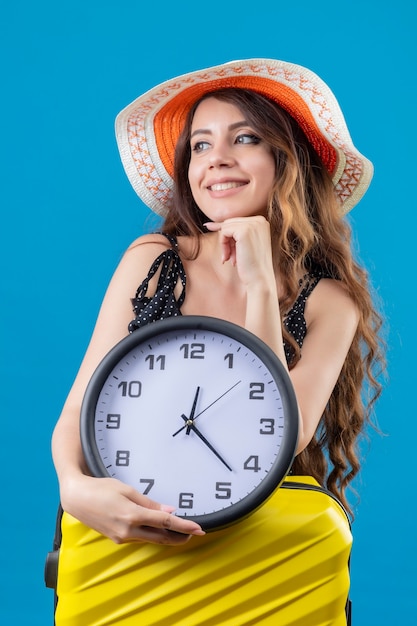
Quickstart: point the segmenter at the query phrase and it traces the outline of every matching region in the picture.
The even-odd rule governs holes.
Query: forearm
[[[280,312],[279,308],[277,292],[275,285],[257,285],[247,289],[247,296],[245,326],[247,330],[251,331],[268,345],[276,354],[287,370],[287,365],[284,351]]]
[[[284,350],[281,319],[276,288],[263,286],[258,286],[253,289],[247,291],[246,321],[245,327],[256,335],[266,343],[275,353],[288,372],[288,368]],[[303,423],[299,403],[297,398],[299,421],[298,425],[299,431],[299,440],[296,455],[305,447]]]
[[[84,458],[82,451],[79,431],[78,416],[64,409],[64,411],[55,427],[52,438],[52,455],[60,487],[61,497],[65,499],[67,493],[73,481],[89,473]]]

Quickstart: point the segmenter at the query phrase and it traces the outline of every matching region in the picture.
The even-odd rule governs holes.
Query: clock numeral
[[[230,482],[217,482],[216,485],[216,491],[215,498],[218,499],[230,499],[231,497],[231,487],[232,483]]]
[[[165,363],[166,357],[165,355],[161,355],[155,358],[155,356],[153,355],[148,355],[144,360],[149,362],[149,369],[152,370],[155,368],[155,363],[159,363],[159,369],[161,370],[165,370]]]
[[[247,460],[244,462],[243,467],[246,470],[250,470],[256,472],[260,471],[261,469],[260,465],[259,464],[259,457],[256,455],[250,455]]]
[[[204,343],[193,343],[189,344],[187,343],[181,345],[179,349],[184,351],[184,360],[189,358],[194,359],[204,359],[205,345]]]
[[[259,433],[263,435],[267,435],[274,434],[275,432],[275,420],[270,418],[261,418],[260,421],[261,427],[259,431]]]
[[[122,396],[126,396],[134,398],[140,397],[142,389],[142,383],[139,381],[132,381],[128,382],[123,380],[118,386],[122,391]]]
[[[225,355],[224,360],[228,362],[228,367],[229,369],[233,369],[233,363],[234,357],[233,353],[229,353]]]
[[[118,466],[129,466],[130,458],[130,451],[128,450],[118,450],[116,453],[116,458],[115,465]]]
[[[120,428],[121,416],[120,414],[109,414],[107,415],[107,419],[106,428],[109,429],[118,429]]]
[[[142,495],[147,495],[150,491],[154,485],[155,481],[154,479],[140,479],[139,483],[147,483],[147,485],[142,493],[144,494]]]
[[[193,507],[193,501],[194,493],[184,492],[179,494],[179,508],[186,509],[192,509]]]
[[[250,386],[249,399],[254,400],[263,400],[264,398],[264,393],[265,387],[264,383],[259,382],[253,382],[249,384],[249,388]]]

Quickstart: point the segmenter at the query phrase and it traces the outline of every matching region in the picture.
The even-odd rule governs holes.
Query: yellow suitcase
[[[186,545],[177,547],[137,544],[118,545],[85,526],[68,514],[63,514],[54,551],[48,555],[45,573],[46,585],[56,589],[55,626],[273,626],[346,626],[351,624],[349,593],[349,560],[352,540],[349,519],[341,504],[311,477],[289,476],[265,504],[247,519],[223,530],[192,538]]]

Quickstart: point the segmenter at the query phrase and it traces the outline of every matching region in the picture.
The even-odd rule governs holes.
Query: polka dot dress
[[[301,290],[292,307],[284,318],[283,323],[286,329],[292,336],[301,349],[307,331],[307,327],[305,317],[305,305],[309,296],[322,277],[329,277],[317,268],[311,273],[306,274],[300,281],[299,285]],[[295,350],[288,342],[284,340],[284,349],[287,362],[290,364],[295,355]]]
[[[186,283],[186,274],[178,253],[178,245],[175,237],[163,233],[159,233],[165,235],[171,244],[171,248],[164,251],[154,261],[144,281],[140,285],[132,302],[135,317],[129,324],[128,328],[130,333],[144,325],[158,320],[181,315],[181,307],[185,299]],[[307,330],[304,314],[307,299],[321,278],[326,276],[319,268],[315,268],[311,273],[306,274],[300,282],[300,293],[290,310],[284,318],[284,325],[301,349]],[[155,293],[152,297],[146,296],[150,280],[161,267],[157,287]],[[294,348],[284,340],[284,346],[287,363],[291,362],[294,356]],[[174,290],[179,280],[182,286],[182,291],[177,299],[174,294]]]

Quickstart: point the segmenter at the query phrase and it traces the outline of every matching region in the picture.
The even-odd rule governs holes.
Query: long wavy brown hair
[[[358,328],[338,380],[327,405],[316,433],[306,449],[294,459],[293,474],[313,476],[339,499],[352,515],[352,510],[346,498],[345,490],[360,469],[359,441],[368,424],[372,424],[373,405],[381,393],[380,375],[384,370],[384,343],[380,336],[382,319],[375,306],[367,273],[355,259],[352,251],[350,226],[344,218],[329,174],[298,124],[285,110],[262,95],[249,90],[229,88],[205,94],[191,109],[176,147],[174,181],[174,201],[162,228],[169,234],[193,236],[196,242],[192,258],[198,257],[200,236],[205,232],[203,224],[209,220],[194,202],[188,180],[188,169],[191,155],[190,144],[190,130],[195,110],[202,100],[211,97],[236,105],[260,138],[270,145],[276,164],[275,183],[270,195],[268,211],[273,246],[274,264],[282,282],[284,296],[279,300],[282,320],[299,294],[299,279],[313,267],[319,267],[327,274],[341,281],[358,308],[360,316]],[[283,338],[293,347],[294,357],[289,364],[291,370],[301,357],[301,350],[283,325]]]

